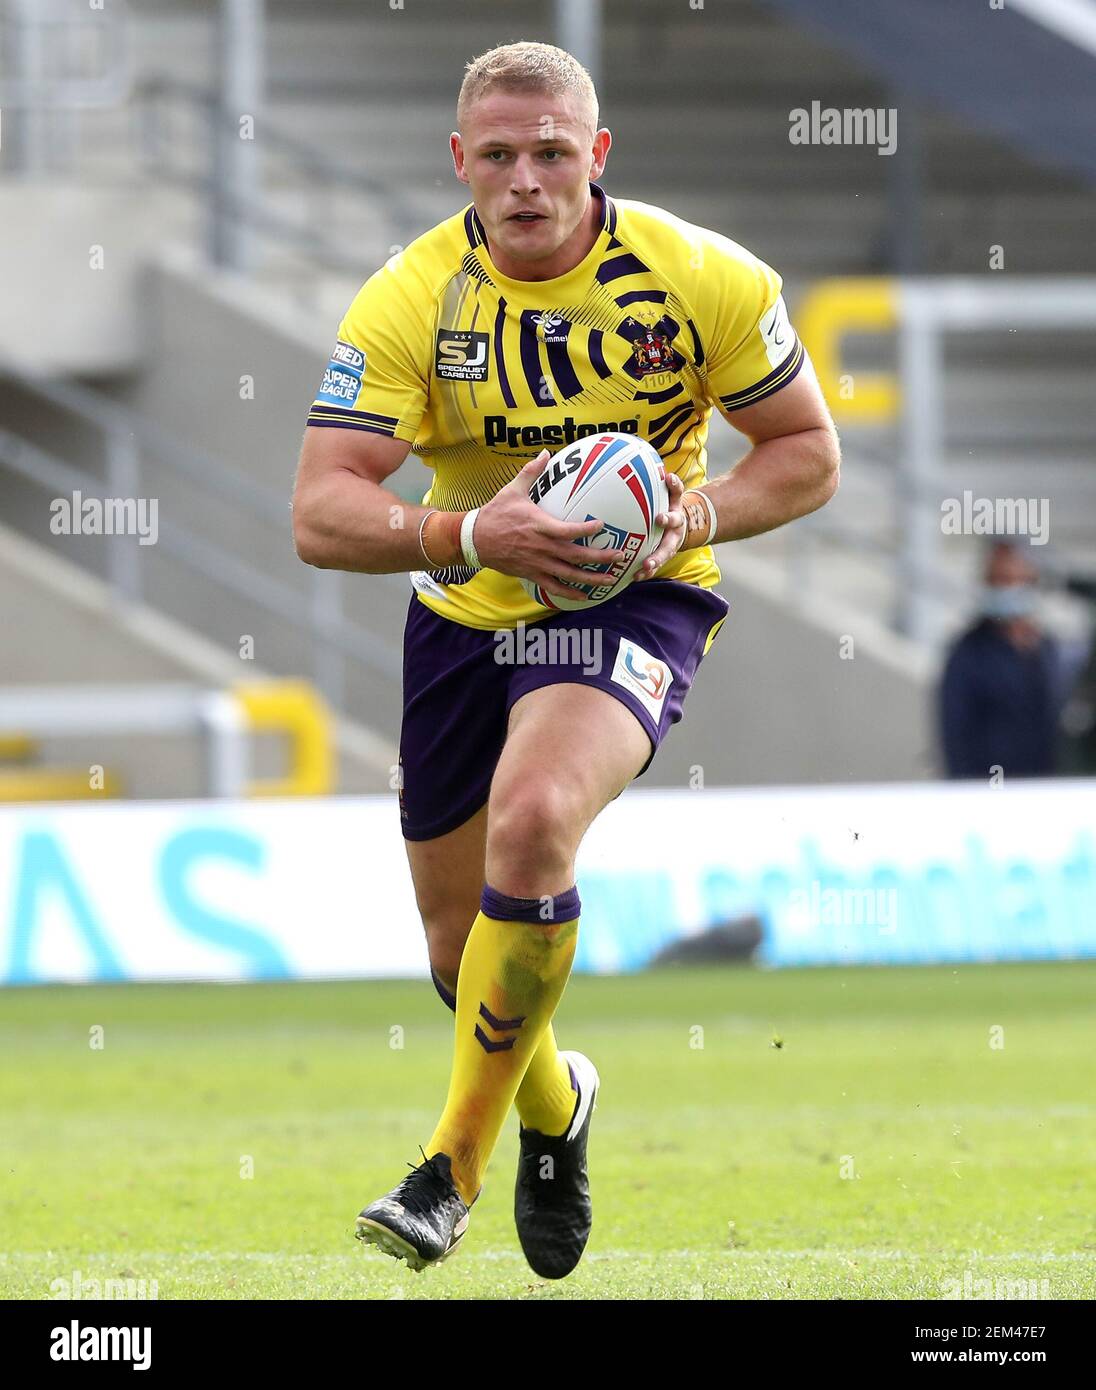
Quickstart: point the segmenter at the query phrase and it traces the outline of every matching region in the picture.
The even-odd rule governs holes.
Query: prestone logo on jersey
[[[507,416],[485,416],[484,423],[484,439],[487,446],[505,446],[511,448],[545,448],[556,449],[582,438],[606,432],[620,432],[639,436],[640,431],[638,418],[615,422],[603,422],[595,424],[576,424],[573,417],[568,416],[559,424],[509,426]]]

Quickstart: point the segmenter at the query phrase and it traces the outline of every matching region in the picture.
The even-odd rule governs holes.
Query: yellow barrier
[[[37,744],[29,737],[25,735],[9,734],[0,733],[0,763],[15,763],[24,764],[32,761],[37,752]]]
[[[252,731],[284,733],[290,739],[290,774],[285,778],[255,780],[249,784],[247,795],[255,797],[326,795],[334,789],[335,772],[331,716],[324,701],[308,683],[296,681],[280,681],[234,686],[232,693],[239,702]]]
[[[795,325],[811,358],[829,407],[837,420],[861,424],[891,422],[897,417],[900,405],[899,385],[893,373],[843,373],[841,369],[841,339],[853,332],[892,332],[898,324],[897,286],[890,277],[849,277],[823,280],[813,285],[796,307]]]
[[[122,785],[113,775],[104,771],[100,788],[93,789],[89,784],[88,770],[72,771],[56,769],[48,770],[18,771],[0,771],[0,802],[44,802],[78,800],[89,800],[119,797]]]

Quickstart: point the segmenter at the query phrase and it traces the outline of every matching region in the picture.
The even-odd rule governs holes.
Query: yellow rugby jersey
[[[543,447],[553,452],[583,436],[611,430],[643,435],[688,488],[706,482],[706,442],[712,409],[728,414],[765,398],[795,378],[804,353],[783,306],[780,276],[737,243],[644,203],[610,199],[597,184],[590,186],[602,209],[601,233],[585,259],[567,274],[547,281],[517,281],[501,274],[491,261],[480,221],[471,205],[413,242],[362,285],[338,328],[338,340],[307,422],[312,427],[358,429],[404,439],[435,475],[424,502],[443,510],[465,510],[485,504]],[[544,617],[551,611],[528,597],[517,579],[492,570],[457,567],[411,575],[420,600],[437,613],[478,629],[505,628]],[[677,554],[659,574],[710,588],[721,576],[711,546]]]

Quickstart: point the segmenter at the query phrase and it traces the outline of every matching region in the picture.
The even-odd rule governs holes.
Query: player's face
[[[565,273],[583,258],[596,238],[588,182],[601,176],[612,139],[607,129],[593,133],[588,117],[567,103],[542,94],[489,92],[467,111],[462,133],[450,137],[457,177],[470,186],[475,207],[487,235],[491,256],[501,273],[522,279],[548,279]]]

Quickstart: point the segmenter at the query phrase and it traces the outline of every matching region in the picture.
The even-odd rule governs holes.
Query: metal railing
[[[0,430],[0,465],[56,496],[79,492],[87,497],[136,499],[142,496],[142,454],[148,452],[207,494],[225,501],[288,540],[290,532],[289,500],[174,438],[161,427],[73,383],[32,378],[11,364],[0,363],[0,377],[7,377],[25,391],[71,415],[103,437],[105,477],[74,466],[8,431]],[[308,569],[303,591],[263,571],[239,554],[168,518],[159,522],[157,547],[196,574],[295,628],[311,645],[313,656],[312,680],[335,708],[345,707],[347,662],[395,683],[401,679],[402,659],[397,646],[347,618],[342,609],[343,577],[339,571]],[[135,536],[115,536],[107,551],[107,581],[119,601],[140,602],[143,592],[142,557],[146,549]],[[373,577],[408,594],[407,581],[402,574]]]
[[[900,280],[898,291],[898,369],[901,382],[900,429],[896,505],[903,520],[900,571],[902,601],[898,618],[898,629],[919,640],[928,637],[931,627],[923,575],[937,572],[937,558],[942,531],[939,504],[932,508],[947,477],[940,464],[944,458],[945,412],[943,399],[945,334],[993,329],[1003,333],[1039,329],[1096,331],[1096,280],[1090,277],[1021,277],[991,283],[972,277]],[[1096,480],[1095,471],[1086,492]]]
[[[0,689],[0,730],[33,737],[197,735],[204,739],[207,794],[221,799],[252,796],[325,795],[332,791],[332,741],[327,712],[309,689],[295,682],[252,683],[231,689],[207,689],[179,683],[19,686]],[[256,780],[251,773],[251,741],[253,734],[272,731],[286,734],[290,740],[289,774],[276,780]]]
[[[382,179],[347,166],[316,143],[300,139],[264,115],[257,156],[268,162],[258,186],[241,188],[220,177],[214,153],[223,134],[239,140],[237,116],[225,111],[215,89],[160,75],[140,83],[135,89],[132,109],[135,148],[140,151],[143,173],[204,198],[208,212],[210,246],[215,246],[223,235],[217,228],[226,218],[303,255],[313,270],[360,276],[363,260],[349,233],[338,234],[350,211],[380,215],[386,228],[388,245],[400,247],[422,232],[428,221],[402,183]],[[273,208],[263,188],[273,180],[301,190],[305,212],[297,219]],[[203,152],[198,165],[185,159],[187,149]],[[192,130],[193,138],[177,138],[185,130]]]
[[[955,485],[950,481],[947,441],[950,423],[945,397],[945,344],[956,335],[988,330],[1011,334],[1043,329],[1096,334],[1096,280],[1091,277],[844,277],[813,283],[794,315],[839,423],[849,427],[844,449],[850,461],[876,462],[887,470],[889,487],[879,528],[896,538],[892,544],[880,541],[877,533],[843,524],[828,508],[797,523],[797,545],[787,556],[789,591],[807,592],[812,578],[811,556],[823,539],[877,563],[896,600],[889,618],[896,630],[922,643],[939,637],[938,610],[943,604],[954,608],[973,598],[975,583],[959,579],[941,565],[941,501]],[[842,361],[843,339],[867,333],[893,333],[897,351],[895,372],[856,371],[854,394],[844,395],[842,385],[854,378]],[[856,438],[857,426],[888,430],[886,447]],[[1075,480],[1079,493],[1091,503],[1096,481],[1096,468]],[[1028,487],[1039,488],[1035,475]]]

